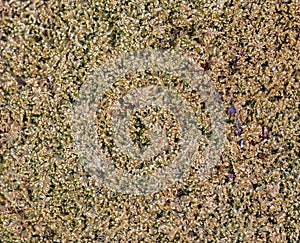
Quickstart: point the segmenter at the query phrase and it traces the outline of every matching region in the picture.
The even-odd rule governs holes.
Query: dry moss
[[[299,78],[299,20],[300,12],[299,3],[291,1],[266,1],[260,2],[242,1],[137,1],[1,1],[0,6],[0,133],[0,235],[3,242],[108,241],[160,242],[175,241],[194,242],[198,241],[217,242],[241,241],[246,242],[295,242],[300,238],[299,205],[299,149],[300,145],[299,112],[300,85]],[[239,111],[242,133],[239,137],[235,134],[237,115],[228,116],[226,131],[228,142],[219,165],[212,170],[209,178],[201,182],[197,163],[193,164],[182,180],[169,188],[154,194],[142,196],[122,195],[100,185],[84,170],[72,145],[71,126],[72,105],[81,86],[98,66],[122,53],[143,49],[173,49],[180,53],[186,53],[202,66],[220,92],[225,108],[235,107]]]

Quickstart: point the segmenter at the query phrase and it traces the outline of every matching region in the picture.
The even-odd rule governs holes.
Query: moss
[[[56,242],[164,241],[251,242],[255,241],[296,242],[299,238],[299,148],[299,49],[299,4],[291,2],[269,1],[254,2],[248,1],[128,1],[88,1],[72,0],[56,1],[52,0],[47,2],[21,1],[2,1],[0,8],[0,186],[0,239],[5,242]],[[181,181],[159,192],[140,196],[120,194],[102,185],[87,173],[74,147],[71,131],[72,110],[80,88],[101,65],[123,53],[150,48],[157,49],[171,49],[188,55],[207,73],[220,94],[227,118],[226,131],[228,141],[219,163],[203,181],[201,168],[202,158],[198,156]],[[143,126],[136,138],[142,146],[149,144],[147,133]],[[199,129],[207,136],[207,117],[203,112],[199,118]],[[140,80],[153,74],[127,76],[122,84],[129,80]],[[164,77],[162,82],[170,82],[181,91],[185,89],[170,77]],[[201,99],[187,92],[182,95],[191,103]],[[242,131],[237,137],[235,122],[239,119]],[[233,107],[240,114],[227,115],[226,110]],[[103,132],[110,130],[102,116],[104,123],[99,129]],[[114,143],[105,140],[105,146],[116,148]],[[112,86],[112,94],[118,95],[117,86]],[[205,112],[206,108],[201,100],[199,107]],[[122,164],[133,167],[125,158]],[[160,79],[153,78],[146,82],[153,83]],[[107,94],[104,100],[115,99]],[[174,143],[181,142],[176,134]],[[130,81],[128,91],[134,86]],[[165,121],[174,122],[169,116]],[[267,137],[262,133],[267,128]],[[111,154],[118,160],[113,150]],[[103,109],[110,107],[103,104]]]

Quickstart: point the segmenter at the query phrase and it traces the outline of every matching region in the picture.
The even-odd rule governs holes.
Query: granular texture
[[[0,237],[2,242],[227,242],[297,242],[300,238],[300,186],[299,139],[300,87],[299,42],[300,8],[299,1],[173,1],[152,0],[68,1],[2,1],[0,5]],[[139,196],[118,193],[100,184],[90,176],[80,162],[72,141],[72,109],[80,88],[100,65],[122,54],[145,49],[171,49],[191,57],[211,79],[222,98],[226,120],[225,132],[228,140],[219,162],[211,171],[206,180],[200,180],[196,163],[192,165],[181,180],[168,188],[156,193]],[[144,146],[149,142],[146,129],[136,137],[136,131],[140,131],[140,125],[132,129],[133,139]],[[137,164],[128,164],[129,169],[136,168]],[[98,126],[100,134],[104,131]],[[138,122],[133,120],[132,127]]]

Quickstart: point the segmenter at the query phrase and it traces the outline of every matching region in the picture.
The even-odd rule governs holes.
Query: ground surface
[[[0,3],[0,221],[0,242],[112,242],[116,241],[151,242],[297,242],[300,237],[300,188],[299,119],[300,79],[299,47],[300,4],[295,1],[101,1],[2,1]],[[123,53],[147,48],[152,49],[170,49],[187,54],[199,64],[214,83],[221,96],[225,108],[227,143],[220,161],[205,180],[200,180],[192,167],[177,184],[156,193],[142,196],[123,195],[103,186],[95,181],[82,166],[72,143],[71,128],[71,117],[72,105],[81,86],[98,66]]]

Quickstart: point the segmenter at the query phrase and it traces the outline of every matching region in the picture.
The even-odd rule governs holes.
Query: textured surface
[[[104,241],[164,242],[168,241],[247,242],[295,242],[300,238],[299,227],[300,196],[299,179],[300,175],[299,150],[300,144],[299,111],[300,88],[299,41],[300,7],[298,1],[155,1],[110,1],[0,1],[0,205],[0,239],[5,242],[30,241],[34,242],[73,241],[85,242]],[[226,131],[228,141],[220,163],[212,170],[210,178],[200,181],[192,166],[182,180],[171,187],[155,194],[144,196],[121,195],[97,184],[88,174],[79,162],[72,143],[71,128],[71,117],[72,105],[80,87],[99,65],[123,53],[146,48],[151,49],[173,49],[180,53],[186,53],[201,65],[214,83],[222,98],[227,118]]]

